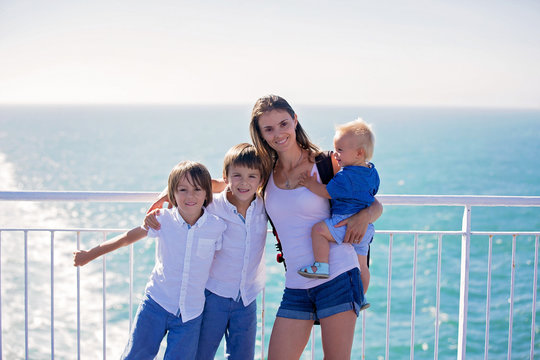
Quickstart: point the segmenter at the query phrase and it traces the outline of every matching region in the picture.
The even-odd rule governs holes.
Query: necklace
[[[286,179],[285,186],[287,189],[291,189],[291,184],[290,186],[289,178],[285,172],[284,170],[283,175],[284,175]],[[303,157],[303,152],[301,149],[301,153],[299,158],[293,167],[292,167],[293,169],[297,167],[301,161]]]

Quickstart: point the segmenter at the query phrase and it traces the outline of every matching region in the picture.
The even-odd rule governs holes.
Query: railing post
[[[462,235],[461,258],[460,285],[459,321],[458,328],[458,347],[457,360],[463,360],[466,358],[466,344],[467,322],[468,297],[469,277],[470,247],[471,219],[471,205],[465,205],[462,226],[463,235]]]
[[[417,263],[418,241],[418,234],[415,234],[414,239],[414,245],[413,268],[412,291],[412,297],[411,320],[411,326],[410,349],[410,359],[413,360],[414,358],[414,351],[415,323],[416,301],[416,289],[417,267]]]
[[[512,240],[512,247],[511,270],[510,296],[509,303],[510,301],[509,318],[509,322],[508,345],[508,352],[507,359],[510,360],[512,353],[512,342],[513,320],[514,294],[515,284],[515,268],[516,246],[516,235],[513,235]]]
[[[437,274],[436,297],[436,310],[435,329],[435,333],[434,356],[434,360],[438,360],[439,337],[440,319],[439,321],[440,309],[440,295],[441,273],[442,249],[442,234],[438,234],[438,251],[437,270]]]
[[[486,320],[485,333],[484,360],[488,360],[489,346],[489,334],[490,326],[489,322],[490,316],[491,289],[492,255],[492,251],[493,235],[489,235],[488,254],[488,263],[487,278],[486,301]]]
[[[50,301],[51,301],[50,307],[51,317],[51,323],[50,327],[51,335],[51,360],[54,360],[55,355],[54,348],[55,350],[54,329],[55,324],[54,319],[54,262],[54,231],[51,231],[50,235],[51,247],[50,253],[51,263],[50,275],[51,287]]]
[[[265,351],[264,353],[265,347],[265,342],[264,338],[265,334],[265,288],[263,288],[261,298],[262,298],[261,311],[261,360],[265,360]]]
[[[80,265],[76,268],[76,272],[77,294],[76,293],[77,300],[77,360],[81,360],[81,348],[80,344],[81,336],[81,322],[80,299]],[[80,250],[81,236],[81,232],[77,231],[76,243],[77,247],[78,252]]]
[[[538,234],[535,238],[535,257],[534,264],[533,287],[532,311],[531,326],[531,340],[530,355],[530,359],[534,359],[535,330],[536,308],[536,300],[538,272],[538,262],[539,242],[539,238]]]
[[[133,322],[133,290],[134,272],[133,268],[134,264],[134,246],[132,243],[129,247],[129,333],[131,333]]]
[[[24,285],[25,283],[24,290],[24,302],[25,324],[25,359],[29,359],[29,332],[28,325],[29,319],[28,311],[29,307],[28,290],[28,232],[26,229],[24,232]]]
[[[2,276],[1,259],[1,251],[2,237],[2,233],[0,230],[0,359],[3,359],[2,340],[2,330],[3,332],[2,323],[2,298],[1,293],[2,285],[1,280]]]
[[[391,299],[391,288],[392,266],[392,256],[393,238],[393,234],[390,234],[389,240],[388,255],[388,267],[387,290],[387,300],[386,323],[386,331],[385,354],[385,360],[389,360],[389,347],[390,321]]]
[[[103,325],[103,350],[102,348],[103,354],[103,360],[106,360],[106,327],[107,323],[106,314],[106,255],[103,255],[102,260],[102,304],[103,314],[102,312],[103,319],[102,317]],[[106,234],[103,234],[103,242],[107,241],[106,240]]]

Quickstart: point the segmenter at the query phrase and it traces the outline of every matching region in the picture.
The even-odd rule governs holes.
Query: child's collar
[[[181,215],[177,207],[175,208],[174,215],[177,221],[182,225],[186,224],[189,227],[198,227],[202,226],[205,222],[207,218],[207,212],[205,207],[203,205],[202,209],[202,213],[195,223],[196,224],[190,225]]]

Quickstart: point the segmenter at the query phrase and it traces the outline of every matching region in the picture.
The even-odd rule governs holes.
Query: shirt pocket
[[[207,238],[199,238],[198,241],[197,247],[196,254],[199,258],[206,259],[214,255],[215,249],[215,245],[216,241],[215,239]]]

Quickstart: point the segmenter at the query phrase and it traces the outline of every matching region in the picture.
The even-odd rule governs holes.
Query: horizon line
[[[4,102],[0,102],[0,107],[43,107],[56,106],[61,107],[94,106],[112,106],[129,106],[140,107],[161,106],[165,107],[188,106],[192,106],[196,107],[203,106],[252,106],[251,104],[236,102],[188,102],[184,103],[180,102],[68,102],[64,103],[58,102],[14,102],[10,103]],[[380,108],[437,108],[460,109],[478,109],[501,110],[540,110],[540,105],[536,106],[500,105],[487,105],[483,104],[475,105],[453,104],[363,104],[341,103],[330,103],[322,104],[314,103],[296,102],[295,107],[301,106],[326,107],[344,107],[348,108],[357,107]]]

